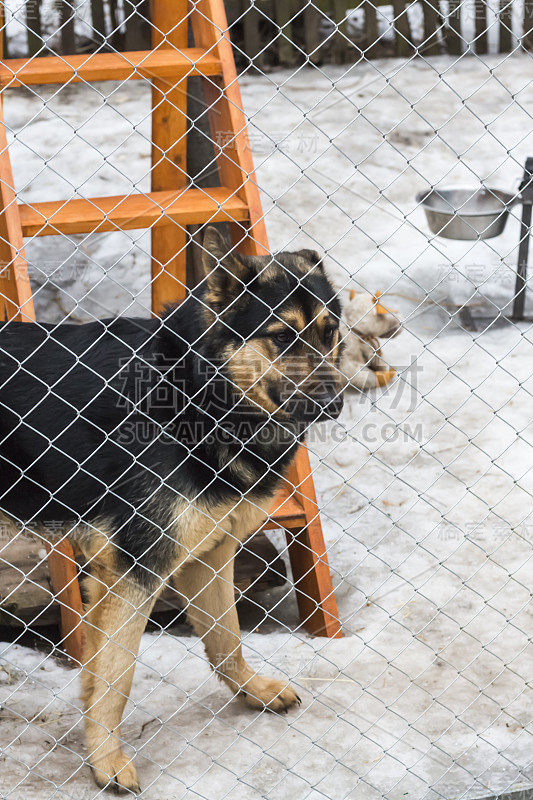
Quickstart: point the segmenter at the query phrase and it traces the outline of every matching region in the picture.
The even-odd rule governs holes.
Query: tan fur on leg
[[[244,659],[240,641],[240,631],[234,595],[233,572],[233,563],[237,542],[229,534],[224,542],[208,553],[202,554],[202,561],[188,562],[174,579],[175,587],[190,601],[187,610],[188,617],[197,634],[202,637],[210,662],[219,676],[235,694],[240,694],[249,707],[259,709],[266,707],[275,711],[283,711],[299,701],[296,691],[282,681],[261,677],[254,672]]]
[[[110,784],[119,791],[140,792],[135,766],[121,749],[120,722],[130,691],[140,639],[157,594],[151,595],[128,577],[119,577],[113,567],[112,551],[110,547],[93,563],[89,589],[90,598],[86,624],[84,669],[82,673],[82,697],[85,708],[86,740],[89,760],[97,783],[101,788]]]

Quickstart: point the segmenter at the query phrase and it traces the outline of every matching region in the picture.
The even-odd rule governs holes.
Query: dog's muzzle
[[[334,420],[338,418],[342,410],[344,401],[342,395],[335,389],[323,396],[311,398],[317,406],[319,411],[317,421],[324,421],[330,419]]]
[[[307,423],[337,419],[341,412],[343,407],[343,398],[337,389],[325,390],[319,394],[302,394],[297,397],[293,397],[286,407],[292,417]]]

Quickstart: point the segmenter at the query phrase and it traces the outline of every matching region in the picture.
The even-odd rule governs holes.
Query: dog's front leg
[[[120,575],[113,567],[110,558],[107,564],[92,562],[89,583],[89,610],[86,616],[84,654],[84,669],[82,673],[82,684],[85,713],[86,740],[89,761],[97,784],[102,787],[110,785],[117,791],[140,792],[136,770],[131,759],[121,749],[120,725],[124,708],[130,692],[140,640],[157,593],[150,594],[130,577]]]
[[[203,639],[209,660],[216,672],[235,694],[239,694],[249,706],[255,709],[269,708],[274,711],[282,711],[300,701],[294,689],[282,681],[260,676],[244,660],[240,639],[240,630],[235,601],[233,575],[233,562],[237,543],[229,535],[224,542],[198,559],[187,563],[179,572],[174,580],[177,590],[188,599],[187,611],[188,617],[196,632]]]

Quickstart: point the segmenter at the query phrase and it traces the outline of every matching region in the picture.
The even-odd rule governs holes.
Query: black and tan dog
[[[307,250],[262,257],[237,256],[213,227],[208,229],[204,239],[206,279],[179,307],[170,310],[162,320],[116,319],[76,326],[9,323],[0,330],[0,514],[14,526],[47,536],[52,519],[86,556],[90,569],[83,685],[89,760],[98,784],[138,792],[136,769],[121,748],[120,721],[130,691],[140,638],[158,592],[169,579],[185,599],[192,624],[204,640],[209,660],[222,680],[252,708],[286,709],[299,700],[294,690],[282,682],[257,675],[242,658],[233,586],[233,557],[240,542],[259,526],[271,507],[273,495],[310,423],[321,417],[337,417],[341,409],[338,328],[340,306],[316,253]]]

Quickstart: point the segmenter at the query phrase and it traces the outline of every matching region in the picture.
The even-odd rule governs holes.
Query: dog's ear
[[[299,251],[298,255],[303,258],[314,266],[324,267],[322,261],[323,257],[318,254],[318,252],[308,249],[304,249]]]
[[[204,233],[202,259],[205,272],[207,289],[205,297],[207,303],[216,310],[225,307],[243,291],[244,285],[249,278],[249,267],[245,265],[236,252],[232,252],[232,247],[215,227],[209,226]]]

